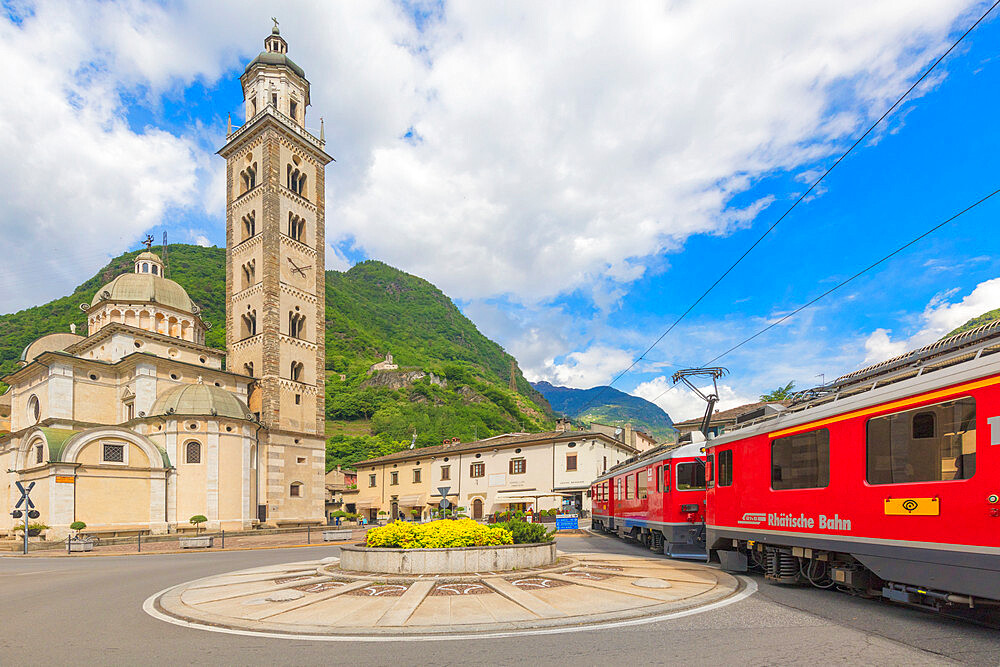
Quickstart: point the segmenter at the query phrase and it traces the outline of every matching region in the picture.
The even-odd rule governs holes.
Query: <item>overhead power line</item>
[[[712,364],[777,326],[868,272],[887,261],[958,218],[979,206],[1000,193],[1000,189],[997,189],[944,220],[933,226],[904,244],[829,289],[748,337],[706,362],[702,366],[708,366]],[[651,401],[654,402],[674,388],[673,385]]]
[[[595,403],[605,391],[628,373],[674,329],[723,280],[811,193],[815,190],[824,179],[898,107],[920,83],[924,81],[945,58],[1000,4],[1000,0],[997,0],[942,54],[934,62],[861,136],[797,198],[779,218],[773,223],[697,298],[648,348],[587,403],[581,410]]]

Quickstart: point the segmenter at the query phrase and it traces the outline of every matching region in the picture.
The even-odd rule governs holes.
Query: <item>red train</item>
[[[700,444],[688,444],[677,447],[659,447],[620,464],[592,484],[592,524],[594,528],[639,541],[653,550],[675,557],[705,559],[705,511],[706,489],[705,458]]]
[[[807,583],[934,609],[970,608],[993,618],[1000,607],[1000,353],[1000,323],[992,323],[858,371],[802,395],[777,414],[750,420],[704,443],[707,511],[705,517],[707,551],[730,571],[758,567],[775,583]],[[658,508],[628,512],[627,500],[596,517],[602,527],[655,526]],[[596,482],[618,475],[626,470],[614,470]]]

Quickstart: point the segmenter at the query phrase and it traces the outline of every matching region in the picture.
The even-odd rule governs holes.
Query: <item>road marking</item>
[[[155,604],[157,599],[178,586],[163,589],[145,600],[142,607],[146,613],[154,618],[182,627],[226,634],[305,641],[372,643],[429,641],[467,641],[471,639],[494,639],[526,636],[549,635],[644,625],[691,616],[725,607],[738,602],[758,592],[756,581],[742,576],[738,576],[745,586],[743,590],[728,598],[696,608],[636,619],[586,625],[503,632],[413,636],[327,635],[290,634],[233,629],[204,625],[187,621],[170,616],[156,609]]]

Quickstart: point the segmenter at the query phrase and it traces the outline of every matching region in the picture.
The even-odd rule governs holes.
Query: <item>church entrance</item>
[[[483,518],[483,502],[481,498],[477,498],[473,500],[472,507],[472,518],[478,520]]]

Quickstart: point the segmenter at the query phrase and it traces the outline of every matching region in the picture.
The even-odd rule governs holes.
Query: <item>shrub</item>
[[[50,527],[42,523],[31,523],[27,525],[28,532],[46,530]],[[19,523],[13,527],[13,531],[24,531],[24,525]]]
[[[82,521],[75,521],[69,525],[70,530],[78,531],[82,530],[86,528],[86,524]]]
[[[481,546],[494,546],[513,543],[513,538],[510,532],[501,526],[485,526],[471,519],[461,519],[456,521],[442,520],[421,524],[395,522],[383,527],[369,529],[366,538],[366,546],[371,547],[412,549],[419,548],[439,548]]]
[[[511,534],[514,544],[522,544],[551,542],[554,538],[554,531],[550,532],[541,524],[529,523],[517,520],[513,520],[504,523],[492,524],[490,528],[500,528],[505,530]]]
[[[189,523],[193,524],[196,528],[196,534],[200,533],[200,524],[208,521],[207,517],[203,515],[194,515],[189,519]]]

